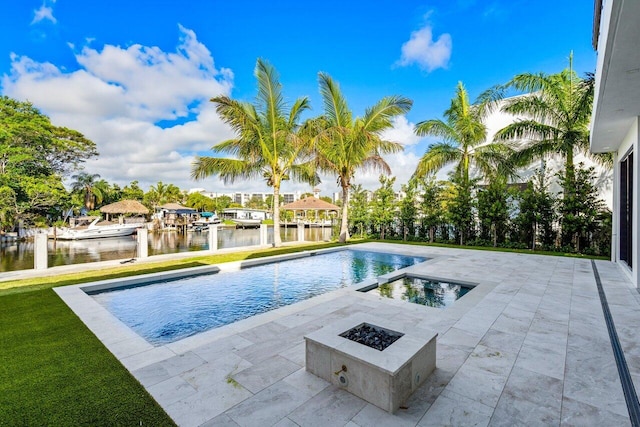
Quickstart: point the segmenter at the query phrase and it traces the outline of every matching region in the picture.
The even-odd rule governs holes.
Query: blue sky
[[[254,65],[257,57],[265,58],[278,69],[287,99],[309,96],[316,115],[322,111],[317,86],[317,72],[327,72],[338,81],[356,115],[385,95],[400,94],[414,100],[414,107],[389,135],[405,145],[405,152],[389,159],[398,183],[405,183],[430,141],[411,136],[411,126],[422,120],[440,117],[448,105],[458,81],[464,82],[472,98],[491,86],[502,83],[521,72],[557,72],[566,67],[570,50],[574,52],[574,67],[580,74],[595,70],[596,55],[591,48],[593,2],[568,0],[512,1],[457,0],[441,1],[223,1],[115,0],[105,1],[51,0],[2,1],[3,25],[0,30],[0,88],[2,94],[35,103],[56,124],[76,128],[97,143],[102,156],[86,165],[87,171],[123,185],[137,178],[144,188],[159,181],[174,183],[185,189],[200,186],[212,191],[269,191],[263,182],[239,182],[225,187],[214,178],[195,183],[188,178],[193,154],[206,154],[208,147],[231,136],[229,129],[217,118],[208,98],[222,93],[248,101],[255,95]],[[377,176],[362,173],[356,178],[367,187],[376,188]],[[320,187],[324,194],[337,191],[334,178],[326,177]],[[305,185],[289,183],[284,189],[308,191]]]

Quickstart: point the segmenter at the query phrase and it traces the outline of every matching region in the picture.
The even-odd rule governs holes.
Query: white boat
[[[88,226],[84,227],[56,229],[54,238],[61,240],[77,240],[101,238],[127,236],[135,233],[137,229],[143,226],[144,224],[137,223],[129,224],[117,224],[97,225],[101,218],[95,218]]]
[[[215,217],[203,218],[201,218],[192,222],[193,226],[206,226],[210,225],[219,224],[221,223],[220,217],[219,219],[216,215]]]
[[[263,210],[239,208],[227,208],[229,209],[224,209],[222,214],[224,219],[232,220],[236,224],[236,228],[258,228],[263,220],[267,219],[267,212]]]
[[[236,222],[236,228],[259,228],[263,220],[259,219],[240,218],[231,219],[235,224]]]

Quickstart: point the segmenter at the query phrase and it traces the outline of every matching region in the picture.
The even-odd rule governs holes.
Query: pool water
[[[405,277],[401,279],[380,285],[368,291],[386,298],[402,300],[413,303],[436,308],[444,308],[449,306],[473,289],[473,287],[459,284],[435,280],[412,277]]]
[[[233,272],[204,275],[93,294],[93,298],[105,307],[113,314],[152,344],[166,344],[206,330],[218,327],[347,286],[425,261],[427,258],[357,250],[342,250],[333,252],[252,267]]]

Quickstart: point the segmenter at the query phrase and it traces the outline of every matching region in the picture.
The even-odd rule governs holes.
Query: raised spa
[[[404,276],[402,278],[385,283],[366,287],[358,290],[386,298],[405,301],[434,308],[445,308],[450,306],[469,292],[475,287],[475,284],[467,283],[463,284],[441,279],[411,276]]]

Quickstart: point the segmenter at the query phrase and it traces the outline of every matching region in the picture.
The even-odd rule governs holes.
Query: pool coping
[[[245,268],[286,260],[303,258],[318,254],[347,250],[358,250],[427,257],[420,265],[438,261],[444,256],[438,255],[416,255],[405,249],[392,246],[382,248],[369,246],[365,243],[354,245],[315,250],[307,250],[291,254],[277,255],[246,260],[146,274],[128,278],[112,279],[75,285],[52,288],[56,293],[107,348],[130,372],[174,356],[183,354],[200,346],[253,328],[291,314],[299,312],[331,300],[339,296],[354,292],[369,297],[377,297],[356,290],[369,282],[409,273],[415,265],[343,288],[337,289],[315,297],[244,319],[239,321],[190,336],[171,343],[156,345],[150,343],[92,298],[89,293],[163,280],[185,276],[236,271]]]

